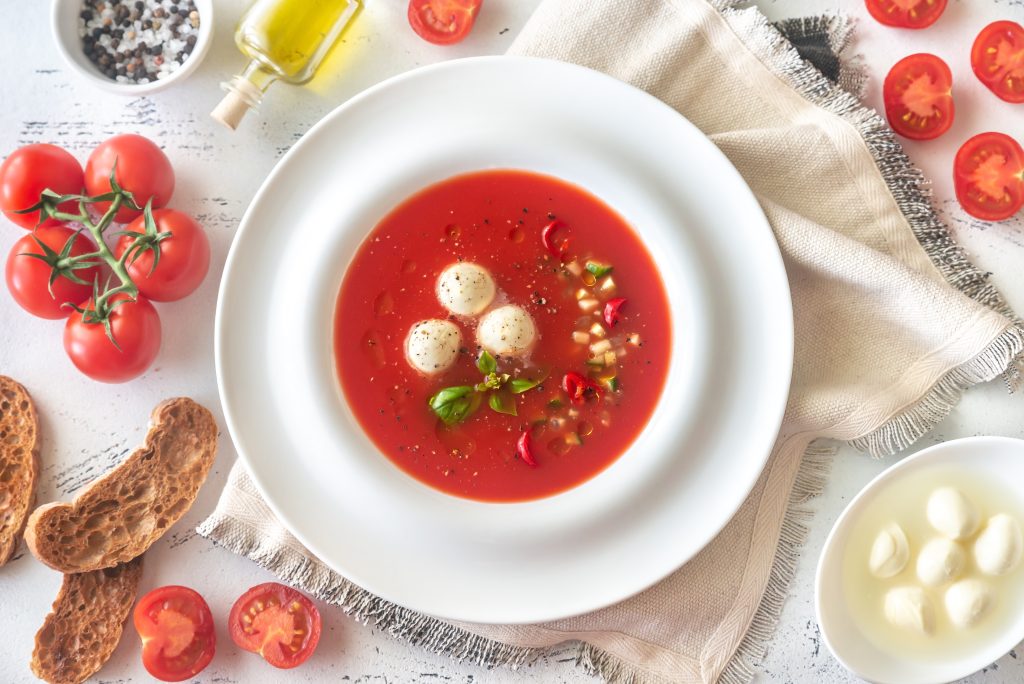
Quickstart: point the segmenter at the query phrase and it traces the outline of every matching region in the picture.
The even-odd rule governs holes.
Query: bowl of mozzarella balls
[[[1005,437],[974,437],[938,444],[909,457],[879,475],[852,500],[833,527],[819,560],[815,586],[816,613],[823,640],[839,662],[858,677],[881,684],[937,684],[957,680],[989,665],[1024,640],[1024,441]]]

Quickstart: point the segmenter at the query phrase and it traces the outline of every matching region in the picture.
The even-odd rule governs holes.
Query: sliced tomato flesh
[[[216,639],[212,615],[204,599],[192,589],[180,586],[166,586],[154,590],[141,599],[133,614],[133,621],[143,643],[142,659],[147,671],[157,679],[174,682],[192,678],[206,667],[214,656]]]
[[[408,20],[416,33],[429,42],[441,45],[457,43],[466,37],[471,29],[483,0],[410,0],[408,8]]]
[[[952,74],[945,62],[937,56],[926,53],[919,53],[907,57],[896,63],[888,73],[883,86],[883,98],[887,117],[893,129],[899,134],[910,139],[921,140],[933,139],[945,133],[952,124],[955,111],[952,89]]]
[[[251,588],[236,601],[229,616],[229,631],[235,643],[243,649],[258,653],[273,666],[286,669],[300,665],[312,654],[317,645],[321,629],[320,615],[314,604],[306,596],[287,586],[271,582]]]
[[[971,60],[972,68],[977,77],[1001,99],[1014,103],[1024,103],[1024,27],[1013,21],[997,21],[987,26],[979,33],[972,47]]]
[[[865,0],[867,9],[874,19],[883,24],[892,27],[918,29],[925,28],[933,24],[943,13],[947,4],[947,0]]]
[[[1024,204],[1024,148],[1013,139],[1003,133],[990,132],[977,135],[967,141],[957,153],[954,164],[954,183],[957,197],[964,210],[971,215],[984,220],[995,221],[1006,219],[1018,212]]]

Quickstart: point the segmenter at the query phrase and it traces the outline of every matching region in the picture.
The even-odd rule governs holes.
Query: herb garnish
[[[498,373],[497,361],[488,351],[482,351],[476,362],[477,369],[483,374],[482,381],[474,385],[449,386],[442,389],[428,399],[428,405],[432,412],[448,426],[454,425],[465,421],[479,408],[485,395],[487,395],[488,406],[495,412],[516,416],[517,408],[514,396],[530,390],[538,386],[544,379],[513,378],[507,373]]]

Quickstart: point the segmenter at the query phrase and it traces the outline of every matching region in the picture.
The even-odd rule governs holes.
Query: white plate
[[[1024,639],[1024,605],[1016,608],[1016,617],[1007,624],[1005,630],[986,641],[973,654],[935,653],[924,659],[884,651],[862,631],[849,609],[843,585],[843,553],[850,535],[859,517],[884,490],[899,487],[913,491],[913,479],[956,467],[969,474],[1000,482],[1020,499],[1024,501],[1024,441],[1006,437],[984,436],[959,439],[935,445],[906,458],[880,474],[861,490],[838,518],[825,543],[818,565],[815,583],[816,616],[826,645],[840,663],[860,678],[879,684],[936,684],[958,680],[988,665],[1007,653]]]
[[[400,605],[437,616],[476,622],[528,623],[580,614],[626,598],[666,576],[698,552],[732,517],[760,473],[777,433],[788,392],[792,358],[792,315],[784,267],[772,233],[752,194],[729,162],[697,129],[660,101],[605,75],[565,63],[523,58],[473,58],[423,68],[381,83],[335,110],[306,134],[276,166],[247,211],[228,258],[217,309],[216,354],[219,387],[230,434],[266,500],[292,533],[326,563],[356,583]],[[487,504],[446,496],[405,475],[375,449],[350,414],[336,379],[332,351],[332,319],[337,293],[350,257],[367,232],[398,202],[426,185],[462,172],[487,168],[528,169],[561,177],[593,192],[621,213],[645,239],[670,293],[675,341],[668,386],[651,421],[629,452],[597,477],[566,493],[526,504]]]

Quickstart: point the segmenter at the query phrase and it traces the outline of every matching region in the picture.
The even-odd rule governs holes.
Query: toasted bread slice
[[[142,572],[142,557],[127,563],[101,570],[64,576],[60,590],[50,613],[35,638],[35,645],[30,666],[37,677],[51,684],[77,684],[86,680],[104,665],[120,640],[124,624],[133,606]]]
[[[24,387],[9,377],[0,376],[0,565],[5,564],[13,555],[18,546],[29,513],[35,504],[35,486],[38,473],[39,435],[38,418],[31,398]]]
[[[29,549],[42,563],[67,574],[93,571],[126,562],[142,554],[190,508],[214,460],[217,443],[217,425],[209,411],[187,397],[164,401],[154,409],[150,428],[144,444],[111,472],[91,483],[70,503],[50,503],[37,508],[29,518],[25,536]]]

